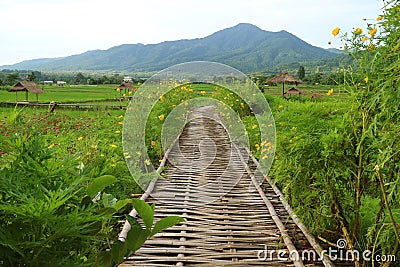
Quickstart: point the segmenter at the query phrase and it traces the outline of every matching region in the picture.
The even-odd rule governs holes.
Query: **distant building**
[[[132,83],[133,82],[132,77],[128,76],[123,78],[123,83]]]
[[[119,92],[124,91],[125,94],[130,91],[134,92],[134,91],[138,90],[130,83],[126,83],[124,82],[116,88],[117,89],[115,90]]]
[[[52,81],[43,81],[44,86],[45,85],[49,85],[52,86],[54,82]]]
[[[66,85],[66,82],[64,81],[57,81],[57,86],[62,86]]]
[[[304,94],[301,90],[295,87],[293,87],[286,92],[283,94],[292,95],[299,95]]]

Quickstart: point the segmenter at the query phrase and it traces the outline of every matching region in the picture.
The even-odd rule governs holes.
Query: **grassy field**
[[[97,104],[103,100],[115,99],[121,96],[125,92],[117,92],[116,89],[119,85],[68,85],[64,87],[52,86],[45,85],[47,86],[41,86],[45,92],[44,94],[39,94],[39,103],[47,103],[52,101],[65,103],[84,102],[97,103]],[[305,96],[309,96],[313,93],[317,93],[326,94],[327,91],[335,87],[334,86],[318,85],[302,85],[296,86],[305,93]],[[280,96],[282,93],[282,85],[277,85],[275,86],[261,86],[260,89],[265,93],[272,96]],[[0,102],[16,102],[16,93],[9,92],[5,89],[0,90]],[[25,101],[25,92],[18,92],[17,97],[18,101]],[[29,101],[36,101],[36,95],[32,94],[28,94]],[[290,84],[285,84],[285,92],[294,86]],[[337,91],[334,95],[339,96],[344,92]],[[206,87],[200,90],[208,90]]]
[[[32,132],[37,131],[45,138],[49,146],[55,146],[59,154],[80,152],[85,165],[90,163],[93,158],[103,154],[122,169],[126,179],[129,174],[124,162],[121,144],[121,138],[122,122],[125,110],[69,110],[57,109],[50,115],[48,107],[32,107],[26,108],[0,107],[0,122],[1,128],[0,137],[7,138],[15,134],[24,134],[28,135]],[[165,97],[156,104],[150,115],[146,130],[146,141],[151,159],[155,164],[162,158],[160,134],[163,122],[158,118],[162,113],[165,117],[178,105],[194,97],[211,97],[220,100],[235,109],[244,123],[249,135],[250,144],[254,154],[259,155],[257,148],[261,142],[258,129],[252,129],[257,122],[254,116],[249,113],[248,106],[242,104],[238,96],[230,94],[226,89],[216,92],[214,86],[202,84],[196,84],[170,91]],[[265,95],[275,116],[277,131],[278,145],[285,146],[285,141],[292,139],[288,135],[298,122],[296,121],[290,122],[291,112],[296,109],[296,116],[302,109],[305,113],[309,109],[326,109],[326,113],[331,109],[343,109],[346,105],[346,94],[335,91],[330,97],[325,94],[332,87],[312,86],[301,86],[300,89],[306,94],[299,96],[292,96],[289,100],[280,96],[281,86],[265,88]],[[120,105],[120,101],[108,102],[104,99],[120,97],[121,92],[115,92],[115,86],[93,86],[45,87],[46,93],[41,95],[40,101],[82,102],[86,105]],[[3,146],[0,150],[1,155],[0,162],[7,163],[7,147]],[[4,91],[0,91],[0,96],[7,96],[9,102],[14,94]],[[321,99],[310,99],[310,95],[315,92],[321,93]],[[118,149],[109,149],[110,143],[117,145]],[[87,142],[79,142],[77,138],[82,138]],[[124,101],[123,106],[127,106],[128,101]],[[150,146],[153,140],[157,145]],[[93,151],[92,146],[97,148]],[[277,151],[279,155],[279,146]]]
[[[1,222],[9,233],[16,231],[21,234],[4,237],[10,244],[16,242],[24,243],[23,257],[10,248],[0,253],[0,259],[8,257],[25,264],[33,262],[39,266],[48,264],[53,259],[62,258],[74,266],[83,266],[85,261],[94,262],[101,260],[103,250],[110,248],[110,240],[115,240],[121,225],[118,224],[130,210],[131,204],[115,209],[116,203],[128,203],[132,193],[141,192],[128,168],[125,160],[135,156],[127,154],[122,148],[122,132],[125,110],[66,110],[57,108],[52,114],[47,107],[0,107],[0,177],[3,181],[0,185],[0,197],[12,214],[18,212],[18,216],[3,218]],[[268,88],[264,94],[275,117],[277,140],[275,164],[284,165],[284,149],[298,143],[316,127],[327,131],[346,111],[346,97],[335,92],[329,96],[325,95],[329,88],[316,87],[309,90],[305,88],[306,95],[286,99],[278,95],[281,89],[277,86]],[[155,166],[163,156],[160,134],[165,119],[175,106],[195,97],[210,97],[220,100],[234,109],[245,126],[252,152],[259,157],[263,146],[257,121],[247,106],[233,93],[225,89],[203,84],[182,86],[170,91],[154,105],[146,124],[146,143],[147,153]],[[46,93],[40,96],[40,101],[80,102],[100,104],[108,103],[102,100],[121,96],[112,86],[73,86],[63,88],[55,87],[45,88]],[[101,177],[116,177],[115,183],[102,190],[101,200],[86,208],[79,208],[87,199],[86,191],[89,185]],[[0,90],[1,101],[13,101],[13,94]],[[321,93],[322,99],[310,99],[309,95],[317,90]],[[62,243],[52,241],[54,229],[63,241]],[[88,238],[83,237],[79,231],[89,226]],[[94,230],[92,220],[101,221],[101,225]],[[45,244],[47,256],[37,257],[43,250]],[[14,211],[14,206],[18,207],[24,212]],[[271,174],[279,174],[275,167]],[[57,196],[68,192],[68,196]],[[45,224],[45,228],[35,227]],[[52,208],[58,205],[65,208]],[[60,256],[60,251],[67,252]],[[31,228],[21,224],[27,223]],[[98,219],[99,213],[103,218]]]
[[[45,93],[39,95],[39,103],[44,102],[75,102],[95,100],[97,101],[107,99],[113,99],[117,98],[121,96],[123,92],[117,92],[116,89],[118,85],[68,85],[64,87],[52,86],[40,86],[44,89]],[[16,102],[16,93],[9,92],[6,90],[0,90],[0,102]],[[25,101],[25,92],[18,92],[18,101]],[[29,101],[36,101],[36,95],[32,94],[28,94]]]

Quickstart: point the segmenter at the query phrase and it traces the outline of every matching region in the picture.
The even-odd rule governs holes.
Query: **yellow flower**
[[[82,135],[81,137],[77,138],[78,141],[84,140],[83,139]]]
[[[146,165],[150,165],[151,164],[150,160],[146,159],[145,162]]]
[[[110,166],[114,168],[116,167],[116,164],[111,164]]]
[[[123,125],[123,122],[121,121],[117,123],[120,125]]]
[[[326,94],[327,96],[331,96],[333,93],[333,89],[330,89]]]
[[[130,159],[131,157],[132,156],[129,155],[125,156],[125,159]]]
[[[364,79],[365,83],[368,83],[368,79],[369,80],[367,75]]]
[[[359,35],[363,33],[361,32],[363,32],[361,28],[360,29],[359,27],[355,29],[354,33],[355,35]]]
[[[369,30],[369,34],[373,37],[376,33],[377,32],[377,28],[371,28],[373,29]]]
[[[151,145],[153,148],[156,144],[156,142],[155,141],[151,141]]]
[[[126,96],[125,92],[123,95],[122,93],[122,97],[125,97]]]
[[[332,30],[332,34],[333,36],[337,36],[340,30],[339,26],[338,28],[337,26],[336,28]]]
[[[362,42],[364,42],[370,39],[371,38],[369,38],[365,36],[365,37],[362,38]]]
[[[255,125],[252,126],[252,129],[255,129],[259,126],[255,124]]]
[[[92,145],[91,148],[93,149],[97,149],[97,145]]]
[[[110,144],[110,147],[113,148],[117,148],[117,145],[113,144]]]
[[[119,92],[120,92],[120,88],[117,88],[116,91]]]
[[[266,155],[262,157],[262,160],[264,160],[268,158],[268,156]]]
[[[117,130],[114,132],[117,134],[121,133],[121,131]]]
[[[165,117],[164,114],[162,114],[158,116],[159,120],[163,121]]]
[[[369,51],[374,52],[375,50],[375,46],[371,43],[368,48]]]
[[[128,95],[132,95],[133,93],[134,92],[130,91],[129,90]]]
[[[160,99],[159,97],[160,101],[164,101],[165,97],[162,95],[161,97],[160,95]]]
[[[279,109],[283,109],[284,106],[283,105],[279,105],[278,108]]]
[[[206,93],[204,90],[200,92],[202,93],[201,94],[204,96]]]
[[[241,107],[244,108],[245,107],[244,103],[240,103]]]
[[[54,144],[51,144],[47,147],[50,149],[54,147]]]
[[[381,16],[379,16],[375,19],[378,21],[382,20],[383,17]]]

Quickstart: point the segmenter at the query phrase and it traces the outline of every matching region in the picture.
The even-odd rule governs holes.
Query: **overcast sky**
[[[330,33],[335,26],[348,31],[355,27],[364,27],[366,22],[362,18],[374,19],[381,13],[382,0],[193,0],[27,0],[0,0],[0,65],[11,64],[28,59],[66,56],[96,49],[107,49],[113,46],[130,43],[156,43],[169,40],[189,39],[207,36],[217,31],[244,22],[253,24],[264,30],[271,31],[286,30],[313,45],[327,48],[330,40],[335,48],[341,44]]]

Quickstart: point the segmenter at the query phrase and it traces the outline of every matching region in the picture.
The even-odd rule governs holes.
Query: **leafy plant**
[[[84,168],[76,156],[67,156],[60,160],[56,158],[53,150],[48,148],[37,133],[30,136],[22,136],[16,135],[10,145],[14,147],[15,155],[9,166],[0,169],[0,259],[5,265],[12,266],[57,266],[62,264],[77,266],[93,266],[97,260],[97,255],[108,247],[108,237],[113,234],[113,217],[131,201],[124,199],[118,201],[109,194],[103,193],[100,201],[94,197],[117,180],[113,176],[105,175],[94,179],[85,175]]]
[[[312,107],[302,110],[296,105],[288,108],[295,108],[294,117],[286,116],[286,109],[278,115],[286,118],[281,123],[291,125],[293,133],[285,132],[283,137],[278,138],[280,145],[284,144],[277,155],[278,159],[274,169],[277,180],[283,187],[287,197],[302,218],[316,233],[328,236],[334,242],[339,238],[346,238],[347,249],[360,251],[371,250],[374,255],[382,254],[399,256],[400,236],[399,198],[400,186],[400,147],[397,139],[400,125],[399,92],[400,85],[399,81],[400,65],[399,61],[400,9],[398,0],[384,1],[383,15],[377,17],[376,22],[368,23],[366,29],[357,28],[351,33],[346,33],[341,36],[348,53],[353,57],[352,65],[343,70],[345,84],[342,89],[348,92],[347,104],[339,116],[335,115],[335,110],[326,110],[325,103],[318,103],[319,109]],[[359,259],[354,262],[355,266],[368,266],[372,263]],[[297,134],[295,129],[302,127],[305,131]],[[331,32],[336,36],[341,29],[337,28]],[[382,266],[388,266],[391,262],[383,262]]]
[[[10,112],[8,117],[7,118],[7,122],[12,125],[23,122],[22,121],[22,112],[24,109],[24,107],[19,109],[18,108],[17,104],[12,111],[13,112]]]
[[[136,252],[144,243],[145,241],[161,231],[185,221],[184,219],[178,216],[168,216],[161,219],[154,224],[154,204],[150,205],[144,201],[139,199],[133,199],[132,202],[133,206],[144,224],[142,226],[136,218],[126,214],[126,218],[131,226],[131,230],[129,231],[125,242],[117,241],[114,243],[110,251],[103,257],[105,265],[119,264],[123,261],[124,257]]]

